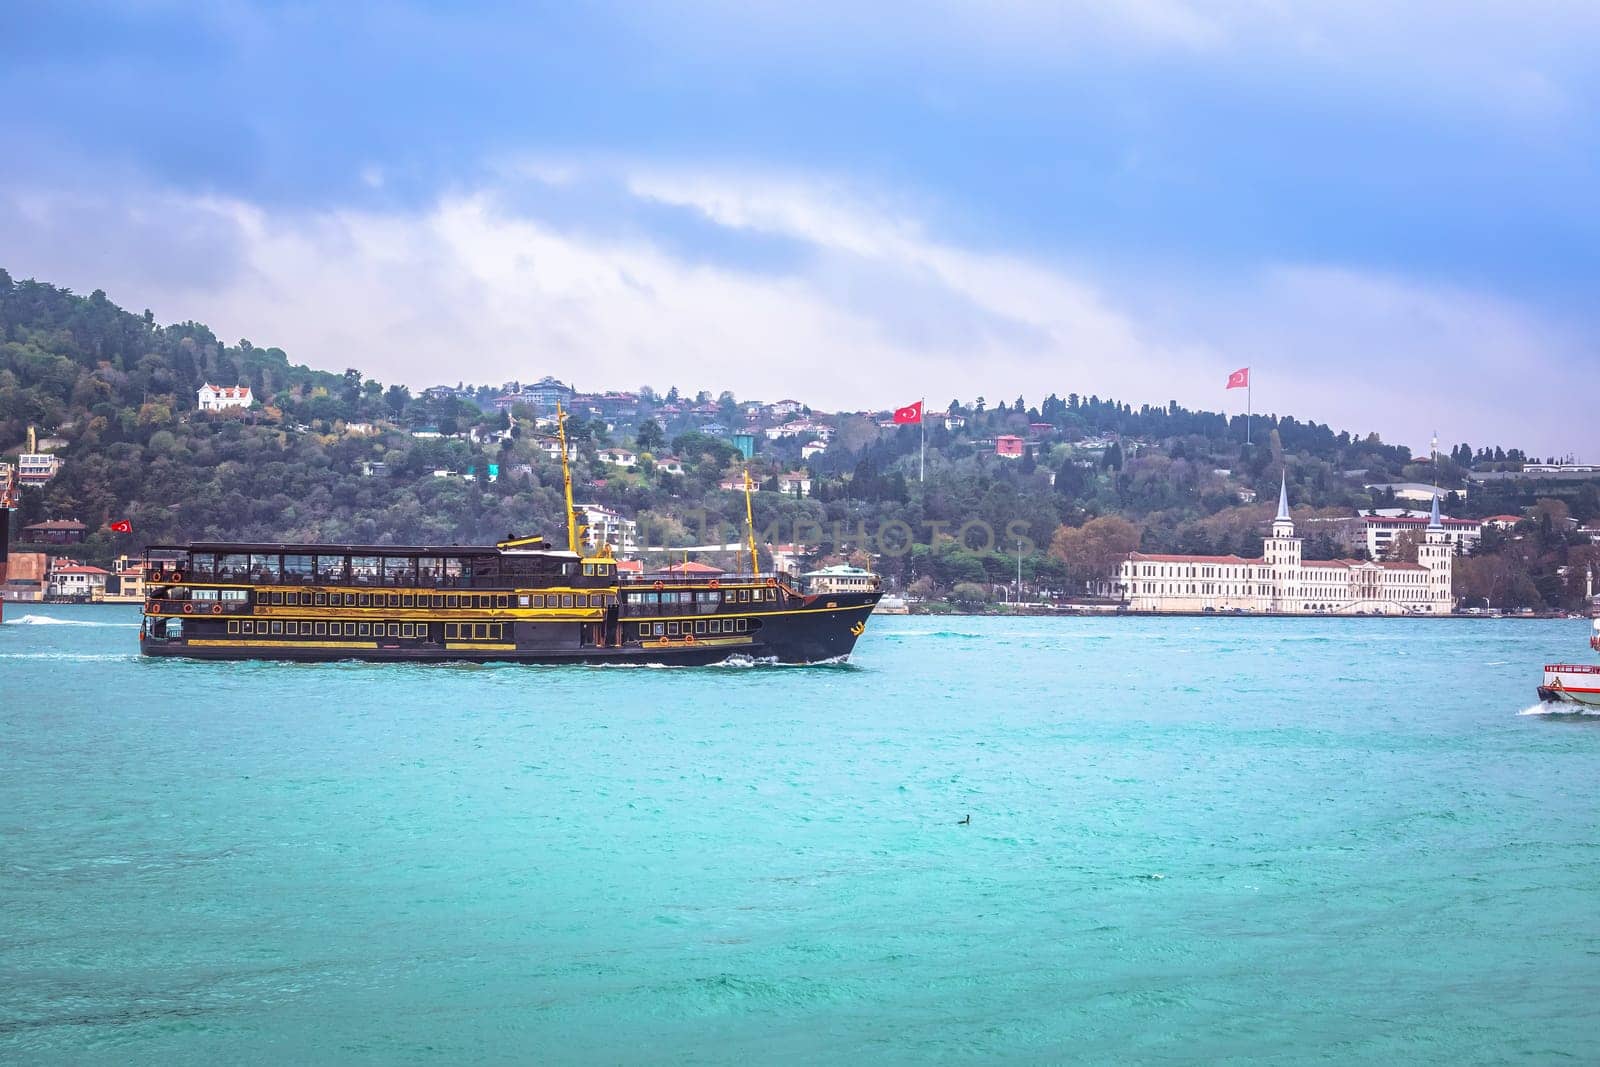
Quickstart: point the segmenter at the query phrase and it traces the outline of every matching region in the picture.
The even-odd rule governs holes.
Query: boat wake
[[[1555,718],[1600,718],[1600,708],[1593,708],[1571,703],[1541,702],[1516,713],[1520,716],[1533,716]]]
[[[785,663],[778,661],[776,657],[754,657],[743,655],[735,655],[717,662],[705,664],[621,663],[586,664],[592,669],[611,670],[692,670],[723,669],[740,670],[756,668],[809,668],[820,667],[837,668],[844,667],[854,669],[845,655],[808,663]]]
[[[138,629],[139,623],[115,622],[106,622],[57,618],[37,615],[23,615],[6,623],[6,625],[42,625],[105,628]]]
[[[132,662],[141,659],[135,654],[99,653],[41,652],[35,653],[0,653],[0,661],[27,660],[70,661],[76,662],[89,661],[125,661]]]

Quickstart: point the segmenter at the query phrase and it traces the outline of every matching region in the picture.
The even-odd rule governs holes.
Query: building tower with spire
[[[1288,591],[1292,586],[1292,575],[1300,570],[1302,559],[1302,540],[1295,535],[1294,524],[1290,514],[1287,496],[1286,475],[1285,471],[1281,477],[1278,509],[1271,528],[1271,534],[1264,542],[1264,560],[1272,569],[1274,577],[1271,610],[1284,610],[1281,600],[1290,595]]]
[[[1428,591],[1431,597],[1446,606],[1453,602],[1453,595],[1451,586],[1454,549],[1449,543],[1441,517],[1440,496],[1437,490],[1433,497],[1430,519],[1424,533],[1424,542],[1417,546],[1418,564],[1428,570]]]

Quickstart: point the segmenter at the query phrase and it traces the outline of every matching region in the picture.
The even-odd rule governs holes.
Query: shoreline
[[[1593,616],[1549,612],[1528,614],[1362,614],[1250,612],[1163,612],[1045,607],[1026,607],[1017,609],[985,610],[976,611],[955,609],[932,611],[911,608],[905,611],[875,612],[869,618],[923,617],[1142,618],[1207,619],[1323,619],[1374,620],[1457,620],[1467,621],[1587,619]],[[121,601],[34,601],[6,600],[3,606],[12,610],[34,607],[139,607],[143,602],[140,598]]]
[[[978,611],[956,609],[935,611],[913,609],[903,613],[874,615],[874,617],[1012,617],[1215,619],[1292,619],[1325,620],[1331,619],[1372,621],[1381,620],[1454,620],[1469,621],[1586,619],[1591,617],[1566,613],[1501,614],[1497,615],[1456,613],[1440,614],[1360,614],[1265,612],[1162,612],[1060,608],[1021,608],[1023,609]]]

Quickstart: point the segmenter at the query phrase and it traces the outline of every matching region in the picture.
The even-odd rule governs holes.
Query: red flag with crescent
[[[1229,375],[1227,382],[1226,389],[1243,388],[1250,386],[1249,375],[1250,369],[1247,367],[1236,370]]]
[[[127,534],[132,532],[131,520],[120,520],[110,524],[109,527],[110,532]]]
[[[916,403],[894,410],[893,421],[897,424],[916,424],[922,421],[923,414],[922,409],[924,403],[920,400]]]

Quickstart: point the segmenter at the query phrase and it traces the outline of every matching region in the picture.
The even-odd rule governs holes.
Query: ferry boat
[[[876,577],[851,591],[804,588],[787,574],[762,574],[758,568],[747,473],[745,478],[750,570],[720,575],[621,575],[608,546],[584,555],[565,456],[564,415],[560,415],[568,545],[561,549],[538,537],[511,538],[484,547],[192,542],[150,546],[139,648],[145,656],[208,659],[343,660],[705,665],[737,658],[795,664],[842,660],[850,654],[881,594]]]
[[[1566,703],[1600,708],[1600,664],[1546,664],[1544,668],[1543,684],[1537,688],[1539,700],[1550,703]],[[1589,643],[1596,652],[1600,652],[1600,619],[1595,619]]]

